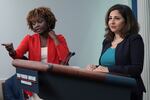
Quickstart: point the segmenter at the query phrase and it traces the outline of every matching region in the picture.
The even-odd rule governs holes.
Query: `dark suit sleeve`
[[[129,55],[128,60],[129,60],[128,62],[129,64],[116,65],[110,68],[109,69],[110,72],[115,72],[124,74],[129,75],[135,77],[140,76],[141,73],[143,69],[144,52],[144,44],[141,36],[139,35],[134,35],[130,37],[129,38]],[[123,52],[125,52],[124,50]]]
[[[21,87],[18,86],[17,83],[16,75],[13,75],[13,76],[6,80],[4,84],[4,96],[5,100],[24,100],[23,97],[23,95]]]

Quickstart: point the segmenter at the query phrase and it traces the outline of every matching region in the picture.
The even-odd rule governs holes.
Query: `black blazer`
[[[138,90],[139,91],[144,92],[142,91],[146,92],[146,90],[143,83],[141,76],[142,71],[143,69],[144,53],[144,44],[142,38],[139,34],[134,34],[130,35],[127,35],[123,41],[117,45],[115,53],[115,65],[109,68],[108,69],[110,73],[118,73],[135,78],[137,82]],[[105,39],[103,42],[102,52],[100,58],[100,60],[102,55],[110,46],[111,48],[111,41]]]

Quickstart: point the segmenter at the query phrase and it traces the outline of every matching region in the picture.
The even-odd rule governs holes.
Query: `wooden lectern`
[[[21,60],[17,59],[12,62],[12,64],[18,69],[27,69],[31,70],[38,71],[38,80],[33,76],[32,75],[28,75],[23,77],[20,75],[26,75],[19,72],[19,78],[18,78],[21,82],[21,79],[26,78],[30,80],[31,84],[27,85],[31,85],[26,89],[33,90],[28,88],[32,88],[32,81],[34,85],[35,84],[38,84],[38,90],[37,92],[39,96],[45,100],[130,100],[130,98],[131,92],[135,85],[136,85],[136,81],[132,78],[116,75],[103,73],[99,73],[93,72],[78,68],[74,68],[73,66],[67,66],[55,64],[54,63],[51,67],[51,64],[33,61]]]

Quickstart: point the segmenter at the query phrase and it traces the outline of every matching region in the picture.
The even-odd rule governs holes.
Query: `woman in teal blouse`
[[[87,70],[93,71],[95,72],[116,73],[123,74],[127,76],[131,77],[135,79],[137,83],[137,86],[133,91],[131,95],[131,100],[142,100],[143,96],[143,92],[146,92],[141,76],[142,70],[143,70],[144,52],[144,44],[142,38],[138,33],[139,32],[139,28],[138,23],[132,11],[128,6],[120,4],[116,4],[109,9],[106,15],[105,21],[106,25],[106,31],[105,38],[103,42],[103,45],[101,55],[99,61],[99,65],[89,65],[87,66]]]

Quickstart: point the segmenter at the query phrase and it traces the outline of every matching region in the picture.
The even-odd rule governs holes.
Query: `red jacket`
[[[41,61],[41,52],[40,39],[40,35],[36,33],[32,35],[26,35],[23,40],[22,40],[20,44],[16,50],[16,54],[15,58],[22,58],[25,53],[28,52],[28,56],[29,60],[37,61]],[[69,53],[69,50],[67,46],[67,44],[65,38],[61,35],[57,35],[57,37],[60,42],[60,44],[59,45],[55,45],[54,41],[50,38],[52,37],[48,37],[47,43],[48,49],[47,58],[48,58],[47,62],[50,63],[54,63],[59,64],[62,60],[63,62]]]

